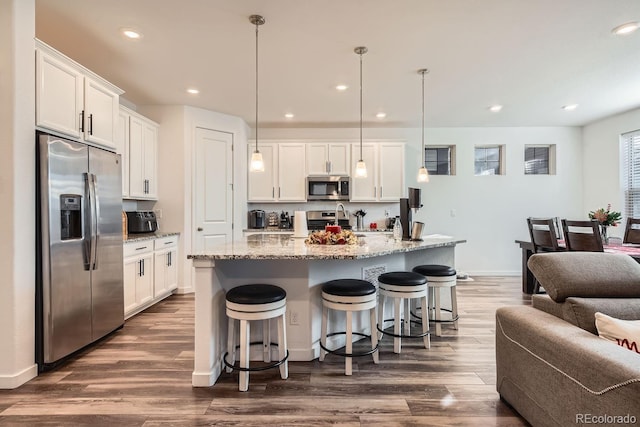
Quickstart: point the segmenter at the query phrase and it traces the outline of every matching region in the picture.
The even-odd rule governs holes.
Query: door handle
[[[92,121],[93,114],[89,114],[89,135],[92,135],[93,133],[93,119]]]
[[[383,196],[383,188],[384,187],[380,186],[380,198],[384,197]]]
[[[80,114],[80,125],[79,130],[80,132],[84,132],[84,110],[82,110]]]
[[[203,228],[202,227],[198,227],[197,230],[198,231],[203,231]]]
[[[98,194],[98,179],[95,174],[91,174],[93,179],[91,179],[93,190],[93,208],[94,214],[93,218],[94,232],[93,237],[92,262],[92,269],[95,270],[98,268],[98,242],[100,231],[98,228],[98,220],[100,217],[100,202]]]

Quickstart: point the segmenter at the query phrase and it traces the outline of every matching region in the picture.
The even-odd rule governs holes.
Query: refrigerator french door
[[[124,322],[121,175],[120,156],[112,152],[39,132],[37,136],[39,172],[37,194],[39,208],[38,229],[38,262],[36,293],[36,360],[41,371],[53,366],[56,362],[121,327]]]

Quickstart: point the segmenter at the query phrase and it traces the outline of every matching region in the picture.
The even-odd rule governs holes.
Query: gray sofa
[[[548,295],[533,295],[532,306],[501,307],[496,313],[496,342],[497,390],[502,398],[534,426],[609,425],[640,425],[640,355],[597,336],[594,313],[598,311],[616,318],[630,320],[640,320],[640,265],[628,256],[603,253],[568,252],[533,255],[527,264]]]

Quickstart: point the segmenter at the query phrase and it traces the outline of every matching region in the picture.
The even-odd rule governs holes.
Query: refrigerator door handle
[[[93,244],[92,219],[93,210],[92,208],[93,200],[91,180],[91,175],[88,173],[83,173],[84,183],[85,187],[84,191],[85,195],[85,202],[83,207],[84,212],[83,229],[83,252],[84,270],[91,270],[91,265],[92,255],[91,253]]]
[[[89,270],[95,270],[95,260],[97,248],[97,225],[96,206],[95,175],[93,174],[87,174],[89,193],[89,226]]]
[[[94,228],[93,236],[92,261],[92,269],[95,270],[98,268],[98,242],[100,237],[100,233],[98,229],[98,222],[101,216],[100,213],[100,198],[98,195],[98,177],[94,174],[90,174],[93,176],[92,181],[94,196],[94,222],[93,220]]]

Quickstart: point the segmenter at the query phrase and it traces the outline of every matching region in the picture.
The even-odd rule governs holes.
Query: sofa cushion
[[[567,297],[640,298],[640,266],[631,256],[620,254],[612,254],[600,252],[557,252],[555,253],[541,253],[532,255],[528,262],[528,267],[552,299],[557,302],[563,302]]]
[[[636,320],[640,319],[640,298],[592,298],[568,297],[562,305],[562,318],[567,321],[581,328],[594,334],[598,334],[596,326],[596,320],[595,313],[600,312],[616,318],[628,320]]]
[[[532,295],[531,301],[534,308],[538,309],[553,315],[559,318],[563,319],[563,303],[558,303],[554,301],[547,295]]]
[[[623,320],[608,316],[598,311],[595,316],[598,333],[600,337],[610,340],[622,347],[636,352],[640,355],[640,320]]]

